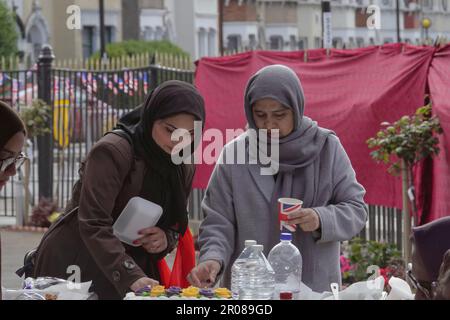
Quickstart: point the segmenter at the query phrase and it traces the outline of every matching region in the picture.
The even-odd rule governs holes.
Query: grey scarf
[[[271,98],[278,101],[284,106],[293,110],[294,114],[294,129],[292,133],[285,137],[279,139],[279,171],[272,200],[272,208],[277,207],[277,199],[280,197],[295,197],[293,190],[294,178],[296,169],[307,167],[315,161],[319,155],[327,139],[328,135],[335,133],[319,127],[316,122],[304,116],[304,112],[305,100],[303,90],[299,79],[293,70],[283,65],[271,65],[260,70],[250,78],[245,91],[245,111],[247,120],[251,129],[257,129],[253,118],[252,109],[253,104],[258,100],[265,98]],[[307,178],[313,180],[313,176]]]

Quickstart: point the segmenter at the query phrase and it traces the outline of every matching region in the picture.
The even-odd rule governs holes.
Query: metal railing
[[[86,156],[92,145],[102,137],[104,133],[111,129],[122,115],[144,102],[146,96],[154,87],[167,80],[175,79],[192,83],[194,75],[192,69],[180,69],[153,64],[155,59],[149,59],[147,66],[142,67],[142,58],[138,68],[133,60],[130,68],[126,67],[126,59],[121,61],[121,69],[111,70],[111,65],[101,71],[97,63],[90,69],[73,69],[59,65],[56,69],[53,65],[54,57],[51,48],[47,46],[42,49],[38,62],[32,70],[16,70],[9,68],[0,69],[0,99],[8,103],[19,112],[31,104],[36,99],[41,99],[51,106],[52,120],[48,123],[51,133],[37,138],[32,138],[26,152],[30,160],[28,174],[24,175],[23,169],[0,193],[0,216],[16,217],[18,201],[23,201],[23,189],[21,177],[27,176],[25,191],[29,204],[19,207],[27,209],[25,215],[29,215],[29,207],[35,206],[42,197],[54,199],[62,209],[71,195],[73,185],[78,178],[78,171],[81,160]],[[176,60],[169,65],[189,65],[185,62]],[[159,58],[160,61],[172,60]],[[14,67],[18,64],[8,64]]]

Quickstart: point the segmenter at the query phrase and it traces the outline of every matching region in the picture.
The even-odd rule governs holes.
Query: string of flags
[[[78,71],[74,74],[69,72],[63,75],[54,75],[52,78],[54,94],[58,94],[62,90],[68,92],[72,98],[75,94],[75,88],[81,87],[81,90],[86,90],[88,95],[99,93],[99,83],[102,83],[102,86],[112,91],[114,95],[122,94],[132,96],[141,90],[146,95],[149,90],[149,75],[148,71],[124,71],[120,73],[110,73],[82,71]],[[36,87],[36,83],[33,80],[34,72],[30,70],[26,72],[14,73],[18,78],[12,76],[12,73],[6,72],[0,72],[0,96],[7,94],[11,94],[11,98],[16,100],[22,95],[31,87]]]

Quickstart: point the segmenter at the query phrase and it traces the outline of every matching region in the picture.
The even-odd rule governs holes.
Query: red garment
[[[190,286],[189,282],[187,280],[187,276],[191,270],[195,267],[195,254],[194,243],[192,235],[189,228],[188,228],[183,236],[179,240],[176,255],[173,266],[172,270],[171,272],[164,258],[158,262],[158,268],[160,273],[161,283],[164,287],[177,286],[183,288]]]
[[[358,180],[367,190],[365,201],[370,204],[402,208],[401,178],[388,175],[386,166],[373,162],[366,141],[380,130],[380,123],[384,121],[394,122],[406,114],[413,114],[418,107],[423,106],[428,71],[434,51],[434,47],[421,47],[406,45],[396,44],[387,44],[382,46],[348,50],[332,49],[328,58],[324,49],[310,50],[307,53],[308,62],[304,62],[304,51],[290,52],[256,51],[226,57],[201,59],[197,65],[195,83],[205,99],[207,113],[205,131],[210,128],[217,128],[225,135],[225,129],[245,128],[246,122],[243,104],[245,86],[250,76],[262,67],[273,64],[283,64],[292,68],[299,75],[305,94],[305,114],[318,122],[320,126],[334,130],[344,146],[352,162]],[[214,164],[203,163],[197,168],[194,184],[194,188],[206,188]],[[210,153],[212,144],[207,136],[202,146],[203,152]],[[447,92],[447,111],[450,99]],[[204,148],[209,145],[209,150]]]

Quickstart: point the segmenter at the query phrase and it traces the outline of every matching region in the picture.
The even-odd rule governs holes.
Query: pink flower
[[[346,256],[341,255],[340,258],[341,273],[342,272],[347,272],[352,270],[353,268],[354,267],[350,264],[350,260],[345,257]]]

